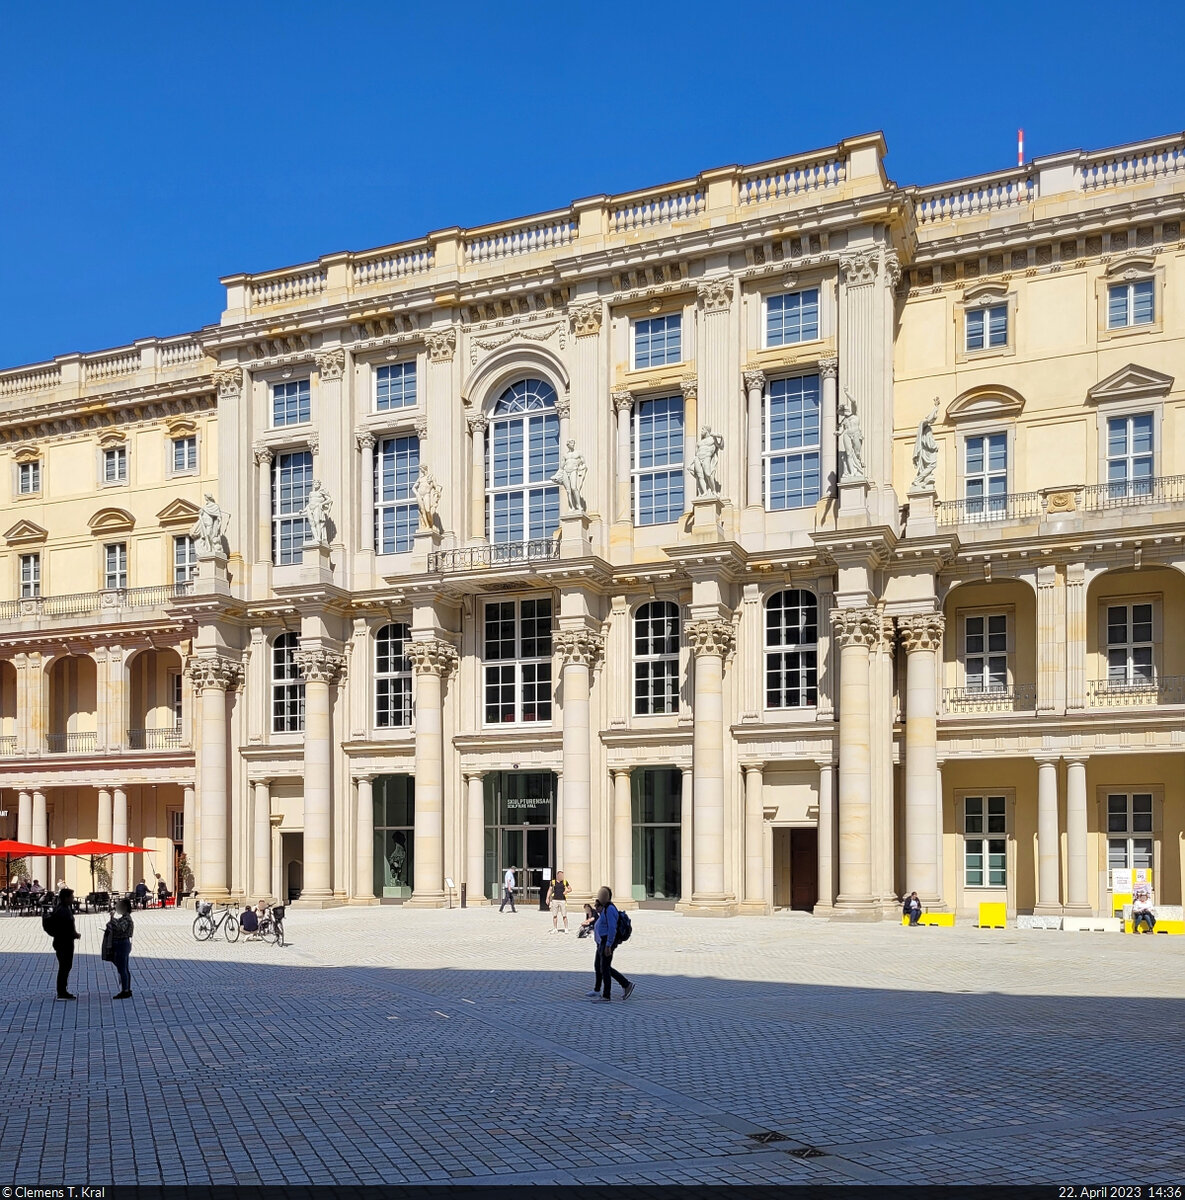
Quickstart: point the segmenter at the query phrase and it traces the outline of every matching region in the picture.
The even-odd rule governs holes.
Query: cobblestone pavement
[[[389,908],[288,912],[289,945],[195,943],[186,911],[137,915],[132,1002],[113,1002],[115,971],[98,957],[103,917],[81,917],[73,1003],[54,1002],[52,954],[38,920],[0,915],[1,1067],[9,1102],[0,1107],[0,1183],[806,1183],[1185,1182],[1185,1007],[1180,997],[1185,938],[836,925],[795,917],[714,921],[641,911],[616,964],[639,984],[629,1002],[591,1003],[591,942],[549,932],[551,919],[535,910],[418,912]],[[1130,1129],[1137,1099],[1145,1134]]]

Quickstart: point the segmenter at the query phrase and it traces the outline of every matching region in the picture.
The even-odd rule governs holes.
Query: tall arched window
[[[671,714],[678,711],[678,696],[680,619],[678,606],[671,602],[654,601],[640,606],[634,615],[635,713],[641,715]]]
[[[302,732],[304,728],[305,704],[305,685],[296,665],[295,652],[298,647],[298,636],[294,633],[285,633],[274,639],[272,652],[272,732]]]
[[[772,709],[810,707],[817,705],[817,667],[818,609],[816,596],[809,591],[792,589],[779,592],[769,597],[766,604],[766,707]]]
[[[375,642],[375,728],[397,728],[411,726],[411,666],[406,654],[406,645],[410,640],[410,630],[407,624],[388,624],[378,631]]]
[[[552,536],[559,523],[558,487],[551,481],[559,466],[559,420],[555,409],[556,393],[549,383],[538,379],[525,379],[504,390],[492,411],[487,445],[486,484],[487,495],[486,516],[487,535],[496,545]]]

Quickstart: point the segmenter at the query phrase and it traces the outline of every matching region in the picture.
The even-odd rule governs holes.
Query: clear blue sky
[[[722,163],[751,162],[832,144],[843,137],[880,128],[888,138],[890,174],[899,182],[936,182],[1013,164],[1016,128],[1024,125],[1028,157],[1074,148],[1097,148],[1185,129],[1185,78],[1177,52],[1185,26],[1182,4],[1116,7],[1092,2],[886,5],[882,2],[629,4],[252,2],[82,4],[0,4],[0,366],[195,329],[218,320],[224,296],[216,278],[410,238],[451,225],[471,226],[559,206],[577,197],[667,182]]]

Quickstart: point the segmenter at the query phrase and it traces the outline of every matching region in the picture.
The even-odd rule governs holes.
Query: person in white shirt
[[[516,885],[515,866],[510,866],[505,870],[504,881],[504,892],[502,902],[499,911],[503,911],[508,903],[513,914],[516,910],[514,898],[514,893]]]
[[[1145,884],[1138,886],[1134,894],[1132,906],[1133,920],[1133,933],[1141,933],[1141,924],[1147,924],[1148,932],[1154,933],[1156,920],[1153,908],[1151,889]]]

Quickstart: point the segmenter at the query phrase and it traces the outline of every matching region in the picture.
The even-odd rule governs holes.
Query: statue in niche
[[[426,464],[420,464],[418,477],[411,488],[419,509],[420,527],[426,529],[433,528],[442,490],[440,485],[431,475]]]
[[[688,469],[696,488],[696,497],[709,496],[717,496],[720,491],[720,485],[717,475],[718,462],[724,443],[723,437],[712,432],[709,426],[703,425],[694,450],[692,462]]]
[[[406,849],[401,837],[398,833],[394,838],[393,846],[388,857],[387,862],[392,884],[396,886],[401,886],[405,883],[403,876],[406,859]]]
[[[188,536],[197,542],[199,555],[206,556],[222,553],[223,548],[223,534],[229,515],[223,512],[211,494],[207,492]]]
[[[332,504],[331,498],[319,480],[314,479],[302,513],[308,523],[311,543],[318,545],[329,545],[328,525]]]
[[[935,486],[934,481],[938,455],[938,445],[933,432],[933,427],[937,419],[939,405],[935,396],[930,413],[919,423],[916,435],[912,461],[915,468],[915,476],[909,491],[934,491]]]
[[[587,474],[587,463],[583,456],[575,448],[575,439],[569,439],[558,470],[551,480],[556,483],[564,490],[569,510],[573,512],[582,512],[584,508],[582,490]]]
[[[846,404],[839,405],[839,451],[838,474],[841,481],[852,479],[863,479],[865,471],[862,457],[864,436],[855,402],[849,392],[845,389]]]

